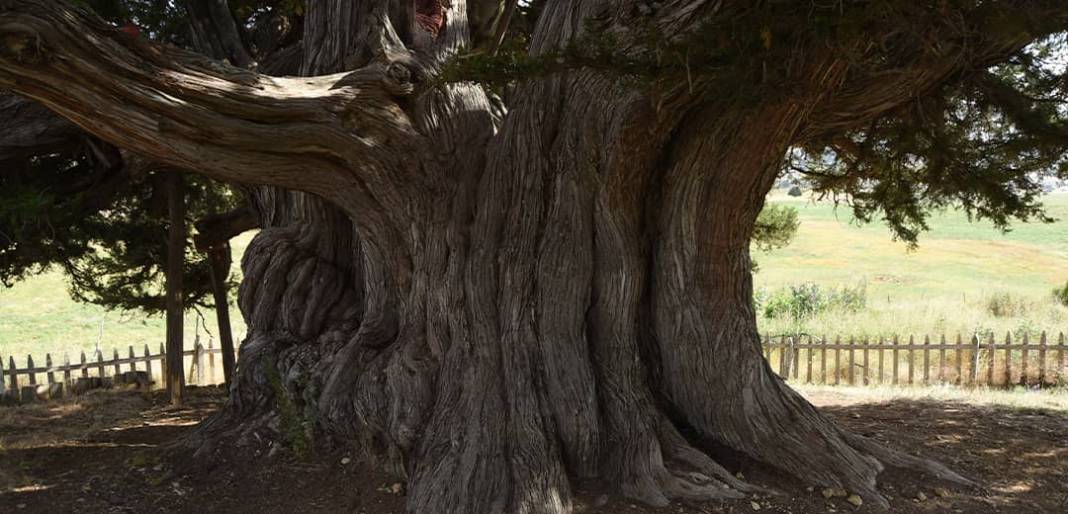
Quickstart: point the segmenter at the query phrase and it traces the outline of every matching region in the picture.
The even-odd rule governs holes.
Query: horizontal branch
[[[411,72],[404,64],[379,62],[351,73],[311,78],[271,78],[235,68],[175,48],[134,39],[85,12],[61,2],[0,0],[0,86],[35,100],[105,141],[166,165],[196,171],[221,180],[286,187],[330,197],[382,204],[401,201],[404,187],[415,180],[420,167],[415,165],[419,137],[398,104],[398,98],[412,93]]]

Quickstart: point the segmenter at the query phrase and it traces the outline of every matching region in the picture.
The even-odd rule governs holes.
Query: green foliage
[[[1056,301],[1061,305],[1068,307],[1068,283],[1067,281],[1063,287],[1055,288],[1053,291],[1053,295]]]
[[[801,197],[802,195],[802,191],[800,187],[795,185],[791,187],[788,191],[788,195],[792,197]]]
[[[756,221],[752,238],[752,245],[762,251],[769,251],[787,246],[796,234],[799,226],[798,213],[795,208],[778,204],[767,204],[761,211]]]
[[[863,282],[853,287],[825,288],[813,283],[794,285],[776,291],[769,294],[761,290],[755,297],[757,310],[762,310],[765,318],[788,318],[796,320],[804,320],[822,312],[834,310],[845,312],[859,312],[867,306],[867,285]]]

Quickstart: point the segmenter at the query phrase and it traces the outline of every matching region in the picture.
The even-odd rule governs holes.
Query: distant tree
[[[751,244],[760,251],[769,251],[787,246],[794,237],[800,224],[797,209],[789,206],[773,204],[766,204],[759,214],[754,225]]]
[[[802,196],[802,191],[800,187],[796,185],[792,185],[788,191],[788,195],[792,197],[798,197]]]

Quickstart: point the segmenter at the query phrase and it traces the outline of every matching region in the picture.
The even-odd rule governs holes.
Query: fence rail
[[[1044,331],[1036,345],[1026,333],[1019,342],[1014,342],[1011,332],[999,343],[992,334],[983,340],[974,335],[965,341],[959,333],[951,344],[943,335],[934,344],[928,335],[919,342],[911,335],[905,343],[897,337],[877,339],[849,337],[845,343],[839,335],[831,343],[829,339],[804,335],[796,337],[780,336],[777,341],[765,335],[762,345],[765,358],[781,378],[812,384],[855,385],[892,384],[916,385],[949,384],[969,386],[1005,387],[1020,385],[1039,388],[1068,385],[1068,368],[1066,362],[1068,344],[1064,333],[1059,333],[1054,343]]]
[[[120,377],[125,371],[145,373],[150,381],[156,374],[152,371],[157,368],[159,377],[163,377],[163,372],[166,368],[166,354],[161,342],[157,353],[152,354],[147,344],[143,345],[142,355],[137,356],[133,346],[128,346],[127,357],[120,357],[119,350],[114,348],[111,359],[106,360],[99,348],[89,360],[84,352],[80,352],[79,361],[72,363],[68,354],[64,354],[63,364],[55,365],[51,354],[46,354],[43,366],[36,364],[32,355],[26,356],[26,367],[18,368],[14,356],[8,356],[5,364],[4,356],[0,356],[0,396],[25,401],[24,396],[35,393],[29,389],[37,390],[39,385],[51,397],[56,390],[55,385],[61,385],[60,394],[71,389],[77,379]],[[191,359],[188,382],[204,386],[217,380],[215,370],[215,355],[223,353],[221,349],[215,347],[210,339],[206,347],[197,341],[192,349],[183,351],[183,356]],[[158,367],[153,365],[153,361],[160,361]]]

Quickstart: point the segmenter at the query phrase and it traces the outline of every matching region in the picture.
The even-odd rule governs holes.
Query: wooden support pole
[[[841,365],[841,359],[840,353],[841,343],[840,336],[836,336],[834,347],[834,362],[835,370],[834,385],[840,385]]]
[[[880,348],[878,351],[878,376],[877,383],[882,384],[884,380],[885,370],[885,349],[883,348],[885,345],[885,340],[884,336],[880,335],[879,338],[879,344]]]
[[[229,313],[229,303],[226,281],[230,273],[231,259],[231,250],[228,241],[221,246],[211,249],[209,254],[213,292],[222,356],[224,379],[228,392],[231,384],[235,365],[235,352]],[[213,359],[211,364],[214,369]],[[770,345],[767,351],[770,352]]]
[[[72,385],[71,372],[71,366],[70,361],[69,354],[65,352],[64,355],[64,387],[69,391]]]
[[[84,350],[80,354],[80,368],[81,374],[83,378],[88,378],[88,369],[86,356]]]
[[[183,274],[186,234],[184,190],[184,177],[179,172],[169,172],[165,179],[167,195],[169,220],[166,284],[166,318],[167,366],[165,371],[167,388],[171,404],[177,406],[182,404],[184,388],[183,361],[184,317]]]
[[[865,335],[863,342],[864,347],[863,350],[863,361],[862,382],[864,386],[869,385],[869,371],[870,367],[869,354],[869,337]]]
[[[136,372],[137,370],[137,362],[134,349],[132,345],[128,345],[128,354],[130,361],[130,366],[129,371]]]
[[[34,372],[32,371],[35,366],[32,355],[27,355],[27,368],[29,371],[27,372],[29,385],[33,386],[36,385],[36,377]]]
[[[963,358],[962,337],[960,333],[958,332],[956,340],[956,348],[955,352],[957,363],[957,385],[961,386],[965,385],[963,370]],[[974,378],[973,379],[973,385],[975,385]],[[974,369],[973,374],[974,376]]]
[[[117,349],[113,349],[113,376],[118,377],[122,374],[121,367],[119,361],[120,359],[118,350]]]
[[[105,375],[105,369],[104,362],[101,350],[97,349],[95,354],[97,363],[98,377],[103,379]]]

